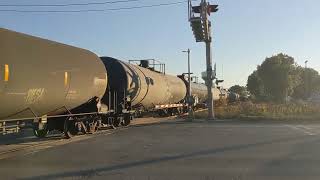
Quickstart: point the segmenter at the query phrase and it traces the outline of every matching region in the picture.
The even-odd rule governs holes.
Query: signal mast
[[[205,0],[201,0],[201,2],[199,6],[192,6],[191,1],[192,0],[188,0],[188,16],[189,20],[196,42],[205,42],[206,46],[206,78],[205,76],[208,94],[208,119],[214,119],[214,106],[212,90],[213,85],[213,81],[215,78],[215,76],[212,69],[212,61],[211,44],[212,40],[211,33],[211,21],[207,18],[212,14],[210,13],[214,13],[218,11],[218,5],[211,5]]]

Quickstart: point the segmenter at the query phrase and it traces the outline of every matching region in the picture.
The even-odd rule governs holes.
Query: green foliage
[[[215,114],[217,118],[222,119],[241,119],[250,120],[248,119],[257,120],[261,119],[274,120],[320,120],[320,105],[314,104],[300,103],[280,104],[262,103],[254,104],[250,102],[243,102],[245,103],[231,104],[233,105],[215,107]],[[207,118],[207,110],[202,112],[195,112],[195,119],[203,119]]]
[[[229,88],[230,93],[231,92],[239,94],[241,96],[246,96],[246,91],[247,91],[246,87],[244,87],[239,85],[235,85]]]
[[[319,92],[320,90],[320,77],[319,73],[315,70],[311,68],[304,68],[300,67],[298,71],[301,81],[301,82],[294,90],[293,97],[297,99],[305,99],[309,97],[312,93]]]
[[[315,92],[320,91],[320,77],[317,71],[313,69],[309,68],[306,69],[296,64],[293,58],[287,55],[281,53],[277,55],[264,59],[266,60],[248,77],[247,86],[248,90],[256,100],[264,101],[279,102],[284,102],[288,97],[292,97],[298,99],[305,99]]]
[[[248,91],[249,91],[254,99],[259,101],[280,102],[284,102],[288,97],[292,97],[296,99],[308,99],[311,95],[320,91],[320,77],[319,73],[315,70],[311,68],[304,68],[296,64],[293,58],[282,53],[265,59],[265,61],[248,77],[247,86]]]
[[[293,92],[293,89],[298,86],[300,82],[299,75],[296,70],[298,66],[296,66],[293,58],[287,55],[282,54],[278,54],[278,55],[267,58],[258,68],[258,74],[262,81],[264,86],[265,95],[269,97],[272,101],[277,102],[284,102],[289,95],[290,97]]]
[[[247,85],[247,89],[251,94],[251,95],[254,99],[258,99],[259,100],[264,99],[264,88],[263,83],[260,77],[259,76],[257,71],[254,71],[248,78]]]
[[[320,92],[320,75],[317,76],[317,77],[312,80],[310,84],[311,84],[311,93]]]

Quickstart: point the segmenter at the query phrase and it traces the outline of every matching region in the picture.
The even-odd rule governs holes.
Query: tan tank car
[[[107,85],[107,73],[104,65],[96,55],[90,51],[47,40],[15,32],[0,28],[0,71],[0,119],[25,118],[47,116],[60,114],[84,104],[93,98],[100,98],[104,95]]]
[[[109,75],[109,84],[112,89],[120,94],[122,94],[122,98],[130,98],[133,107],[137,107],[141,106],[146,109],[150,109],[155,108],[156,105],[166,105],[178,103],[185,99],[186,91],[186,87],[183,81],[179,78],[175,76],[165,74],[151,70],[147,68],[141,67],[137,65],[127,63],[113,58],[107,57],[103,57],[101,58],[108,69]]]

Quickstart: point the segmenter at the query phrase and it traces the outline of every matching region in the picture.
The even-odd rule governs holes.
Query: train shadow
[[[25,180],[46,179],[54,179],[73,178],[78,177],[87,178],[91,178],[95,176],[103,176],[102,173],[107,173],[109,172],[123,170],[131,168],[138,167],[160,163],[168,162],[177,160],[181,160],[187,158],[192,158],[201,156],[205,156],[214,155],[231,151],[238,151],[260,146],[268,145],[276,143],[282,143],[292,141],[296,141],[309,137],[304,135],[302,136],[290,137],[258,142],[254,143],[247,144],[233,145],[224,147],[208,149],[185,153],[174,155],[168,155],[160,157],[148,159],[134,161],[121,164],[114,165],[110,165],[94,168],[84,170],[61,172],[47,175],[30,177],[26,178],[20,178]],[[319,137],[315,140],[319,141]]]
[[[0,138],[0,146],[3,145],[16,145],[23,144],[27,145],[28,143],[41,142],[46,141],[50,141],[62,139],[64,138],[62,134],[58,132],[50,132],[48,136],[44,138],[38,138],[33,135],[32,129],[27,128],[22,130],[18,133],[13,133],[5,135],[1,135]]]
[[[33,144],[31,143],[36,143],[52,141],[63,139],[66,137],[61,132],[55,131],[49,132],[48,136],[44,138],[39,138],[35,137],[31,128],[24,128],[18,133],[12,133],[4,135],[0,135],[0,146],[7,145],[17,145],[21,144],[28,145],[28,143]],[[163,122],[151,123],[141,124],[131,125],[130,128],[135,128],[148,126],[152,126],[162,124],[178,124],[185,123],[187,122],[179,121],[179,122],[169,120],[171,121]],[[107,128],[103,128],[99,129],[102,131],[111,129],[109,127]]]
[[[29,143],[42,142],[47,141],[45,142],[63,139],[65,138],[63,134],[62,133],[57,131],[49,132],[48,136],[44,138],[38,138],[34,136],[31,128],[24,128],[18,133],[13,133],[5,135],[0,135],[0,146],[3,145],[11,145],[15,144],[16,145],[23,144],[27,145]],[[205,123],[219,123],[214,121],[198,120],[191,120],[184,118],[178,117],[174,119],[168,119],[162,120],[155,122],[150,122],[146,121],[145,123],[139,123],[130,125],[129,128],[138,128],[151,126],[164,125],[183,125]],[[111,128],[107,127],[109,128],[103,128],[100,130],[108,130]]]
[[[214,121],[209,121],[201,119],[197,119],[189,120],[191,119],[181,118],[177,117],[176,119],[172,119],[164,120],[156,122],[150,122],[139,124],[134,124],[129,126],[132,127],[145,127],[159,125],[181,125],[204,124],[209,124],[226,123],[234,123],[239,121],[233,120],[220,121],[222,120]]]

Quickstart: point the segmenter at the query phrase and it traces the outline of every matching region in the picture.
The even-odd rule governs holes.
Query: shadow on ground
[[[248,144],[236,145],[225,147],[202,150],[193,152],[180,154],[176,155],[159,157],[159,158],[141,160],[115,165],[109,165],[91,169],[75,171],[63,172],[52,174],[40,176],[36,176],[27,178],[21,178],[25,180],[46,179],[55,179],[66,178],[81,177],[88,178],[96,176],[100,176],[103,173],[107,173],[113,171],[122,170],[131,168],[136,167],[171,161],[184,159],[185,158],[192,158],[202,156],[213,155],[230,151],[235,151],[247,149],[258,146],[262,146],[277,143],[289,142],[300,140],[305,138],[309,138],[309,136],[305,135],[304,136],[300,136],[288,138],[284,138],[267,141]]]
[[[64,139],[63,133],[59,132],[50,132],[49,136],[45,138],[38,138],[34,136],[31,128],[25,128],[27,129],[22,129],[21,132],[4,135],[0,135],[0,145],[6,145],[28,143],[47,141],[55,140]],[[169,125],[198,124],[216,124],[229,122],[233,124],[238,123],[247,123],[251,124],[256,123],[254,124],[263,123],[268,123],[266,122],[273,123],[277,122],[280,123],[287,123],[283,121],[270,121],[260,120],[256,121],[234,120],[213,120],[209,121],[202,119],[188,120],[190,119],[169,119],[171,120],[166,120],[158,122],[149,123],[132,125],[128,126],[131,128],[138,128],[151,126],[164,125]],[[106,130],[105,128],[102,130]]]
[[[57,132],[52,132],[45,138],[38,138],[33,135],[32,129],[22,129],[19,133],[15,133],[4,135],[0,135],[0,145],[11,145],[13,144],[18,145],[24,143],[24,144],[27,143],[39,142],[46,141],[62,139],[63,137],[61,133]]]

